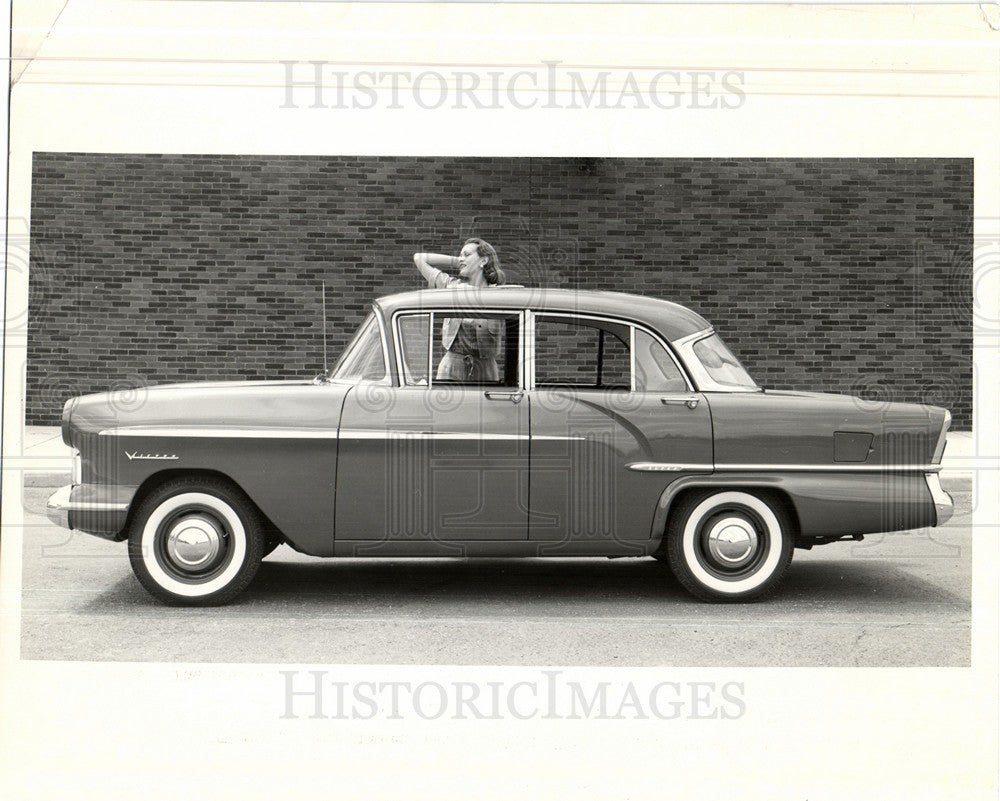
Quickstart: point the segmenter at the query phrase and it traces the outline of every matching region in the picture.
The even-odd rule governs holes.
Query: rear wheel
[[[723,491],[719,492],[693,494],[683,498],[671,512],[665,537],[667,562],[680,583],[695,596],[708,601],[741,601],[761,598],[775,590],[791,562],[794,544],[790,520],[781,505],[745,491]]]
[[[132,523],[128,543],[130,561],[136,577],[152,595],[169,604],[202,606],[227,603],[243,590],[253,578],[262,559],[265,543],[258,515],[250,502],[239,489],[219,478],[174,479],[157,488],[140,503]]]

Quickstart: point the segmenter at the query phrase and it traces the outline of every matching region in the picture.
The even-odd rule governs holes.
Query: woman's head
[[[478,238],[469,238],[464,244],[459,258],[462,264],[460,274],[469,281],[474,283],[474,276],[481,274],[486,284],[491,285],[501,285],[505,283],[505,276],[500,266],[499,260],[495,250],[488,242]]]

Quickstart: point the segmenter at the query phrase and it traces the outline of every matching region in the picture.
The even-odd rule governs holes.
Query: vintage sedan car
[[[950,412],[927,405],[870,402],[840,395],[765,390],[757,386],[709,323],[692,311],[664,300],[609,292],[504,287],[425,290],[379,298],[333,370],[312,380],[176,384],[149,388],[142,404],[120,402],[113,392],[68,400],[62,415],[62,439],[77,452],[74,480],[49,499],[49,517],[64,526],[128,544],[131,565],[142,586],[166,603],[204,605],[230,601],[251,582],[264,556],[283,542],[306,554],[328,557],[656,557],[666,562],[682,585],[700,599],[731,601],[758,598],[774,590],[790,565],[793,549],[862,538],[865,534],[942,525],[952,514],[952,501],[938,481]],[[459,323],[489,331],[496,361],[495,379],[440,380],[436,369],[444,354],[442,333]]]

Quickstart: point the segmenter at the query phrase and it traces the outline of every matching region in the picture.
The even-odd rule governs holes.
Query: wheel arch
[[[137,510],[151,493],[164,484],[179,478],[191,479],[210,478],[224,481],[242,494],[249,505],[255,512],[265,530],[272,530],[280,535],[284,536],[274,524],[263,512],[246,490],[232,476],[220,471],[202,468],[177,468],[158,471],[145,479],[136,490],[130,503],[124,524],[116,539],[120,541],[127,539]]]
[[[663,546],[668,523],[672,509],[684,498],[694,493],[724,491],[741,491],[760,496],[765,500],[780,506],[787,515],[793,527],[791,534],[794,541],[799,541],[801,528],[799,517],[792,494],[782,485],[780,478],[737,476],[690,476],[671,483],[661,494],[654,516],[651,534],[654,552],[660,550]]]

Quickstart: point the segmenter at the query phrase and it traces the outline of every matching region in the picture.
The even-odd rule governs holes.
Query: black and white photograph
[[[21,654],[49,658],[158,660],[164,649],[193,661],[313,661],[505,664],[940,666],[969,664],[971,481],[942,455],[966,447],[972,425],[972,159],[762,159],[286,157],[34,153],[31,261],[41,269],[29,306],[26,418],[33,434],[76,454],[83,478],[29,491],[56,522],[39,548],[25,550]],[[155,604],[207,606],[238,600],[199,637],[184,624],[191,612],[161,609],[156,640],[121,632],[147,626]],[[248,649],[239,632],[279,620],[283,630]],[[717,629],[714,645],[682,632],[700,618]],[[706,606],[689,602],[759,600],[769,604]],[[60,258],[78,258],[78,275],[67,275]]]
[[[773,6],[64,0],[28,6],[12,3],[5,276],[0,702],[8,712],[0,774],[16,798],[43,798],[85,783],[93,796],[251,796],[332,790],[351,798],[477,796],[684,797],[992,797],[997,787],[997,409],[1000,237],[996,102],[1000,18],[992,6]],[[816,744],[836,738],[839,760],[816,761]],[[676,769],[643,771],[667,752]]]

